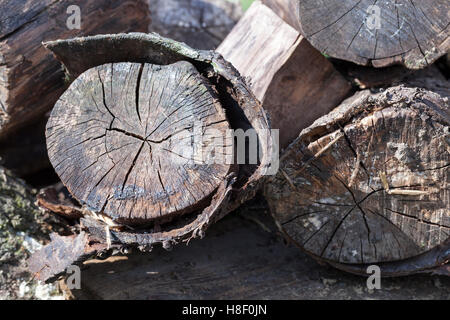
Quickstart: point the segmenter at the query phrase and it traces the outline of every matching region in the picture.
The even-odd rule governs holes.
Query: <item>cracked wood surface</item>
[[[263,182],[262,176],[271,169],[272,153],[272,136],[264,110],[245,84],[237,71],[218,54],[212,51],[195,50],[182,43],[153,34],[130,33],[126,34],[103,35],[48,42],[44,44],[65,67],[71,80],[81,75],[90,69],[98,70],[92,79],[98,78],[98,73],[102,74],[102,65],[108,66],[125,63],[128,67],[135,64],[137,71],[144,62],[140,82],[145,84],[144,69],[147,64],[154,65],[153,71],[160,71],[177,66],[180,70],[169,74],[176,80],[172,87],[163,81],[160,93],[183,89],[183,84],[177,77],[182,75],[181,69],[186,68],[192,75],[189,80],[193,85],[192,90],[198,86],[203,87],[202,91],[208,91],[202,98],[191,97],[195,106],[190,106],[190,111],[201,110],[213,111],[218,102],[225,109],[227,122],[221,121],[223,114],[203,113],[194,112],[190,121],[203,117],[217,121],[204,122],[221,135],[226,123],[233,129],[255,129],[258,138],[260,155],[258,164],[246,164],[232,165],[225,176],[205,202],[199,203],[199,208],[189,208],[191,212],[170,212],[160,220],[158,211],[152,222],[131,227],[118,224],[110,217],[87,206],[81,209],[83,216],[80,222],[81,228],[88,231],[90,239],[106,247],[113,246],[131,246],[143,251],[149,251],[156,245],[161,245],[167,249],[178,243],[187,243],[196,238],[203,238],[208,227],[247,200],[253,197]],[[133,141],[138,145],[138,149],[134,148],[128,164],[132,163],[140,148],[152,143],[146,135],[136,130],[140,127],[139,118],[157,120],[160,113],[145,113],[136,102],[136,86],[128,90],[128,83],[133,82],[131,76],[119,89],[130,94],[127,103],[117,102],[123,116],[118,117],[108,102],[111,84],[106,82],[108,77],[102,77],[103,84],[93,86],[86,92],[90,94],[79,102],[86,104],[91,100],[91,111],[93,115],[103,112],[102,118],[95,117],[99,124],[80,121],[81,127],[89,128],[97,132],[89,138],[88,131],[79,133],[86,135],[85,139],[74,136],[81,143],[97,138],[105,140],[108,133],[121,138],[107,140],[113,142],[123,139]],[[55,209],[61,214],[71,213],[73,207],[55,206],[52,199],[45,196],[43,206],[51,210]],[[75,118],[81,115],[65,110],[60,110],[69,120],[62,126],[72,126]],[[116,171],[125,179],[119,181],[119,192],[123,186],[129,166],[119,166]],[[164,133],[170,123],[164,123],[153,133],[163,135],[159,142],[168,142]],[[128,203],[132,203],[135,197],[143,195],[133,186],[129,194],[131,199],[124,199]],[[151,90],[140,92],[138,102],[145,98],[153,97]],[[41,256],[39,264],[42,268],[50,262],[45,256]],[[197,179],[202,192],[206,190],[203,184],[204,177],[200,175]],[[128,218],[128,212],[123,211],[112,213],[118,216]],[[175,119],[173,129],[168,135],[176,133],[176,126],[183,124]],[[142,178],[133,174],[132,169],[127,180],[134,181],[134,177]],[[214,166],[209,165],[205,167],[209,176]],[[176,170],[166,172],[171,177],[177,176]],[[111,160],[97,163],[99,169]],[[129,126],[131,120],[137,121],[136,128]],[[181,197],[188,200],[188,192],[184,192]],[[177,218],[172,213],[185,213]],[[139,76],[140,71],[135,72],[136,83]],[[141,161],[138,156],[133,168]],[[122,152],[115,152],[118,157],[123,157]],[[113,199],[109,206],[113,203],[117,203],[119,199]],[[208,138],[207,130],[201,136]],[[170,161],[171,154],[163,156]],[[207,80],[207,84],[201,82],[202,77]],[[87,182],[94,184],[91,176]],[[111,121],[116,118],[125,122]],[[75,153],[74,158],[84,155]],[[173,155],[174,159],[181,160],[178,156]],[[171,221],[160,221],[170,217]],[[81,259],[89,259],[84,254]],[[139,106],[139,115],[135,106]],[[140,219],[133,222],[145,222]],[[211,103],[207,106],[208,98]],[[178,165],[174,162],[174,169]],[[183,205],[190,205],[185,201]]]
[[[368,90],[358,93],[327,115],[319,119],[310,127],[304,130],[283,156],[279,173],[266,187],[266,194],[271,210],[281,229],[297,244],[313,255],[331,261],[342,263],[373,263],[402,260],[419,255],[445,242],[450,234],[449,195],[449,128],[450,118],[448,102],[450,87],[441,87],[441,95],[424,89],[408,88],[399,86],[372,95]]]
[[[193,211],[205,203],[230,171],[230,162],[225,162],[228,155],[232,155],[232,143],[226,116],[213,89],[193,65],[187,62],[178,62],[167,66],[161,66],[144,63],[110,63],[90,69],[77,78],[57,102],[48,122],[46,134],[50,160],[61,179],[75,197],[95,212],[101,212],[122,223],[137,223],[153,221],[166,222],[174,216]],[[223,153],[223,158],[206,159],[212,150]],[[193,144],[200,144],[198,153],[192,153]]]
[[[149,23],[148,3],[144,0],[130,1],[88,0],[89,1],[49,0],[42,1],[26,0],[8,1],[0,0],[0,136],[10,133],[21,126],[42,116],[52,107],[64,90],[64,73],[59,64],[46,49],[42,46],[42,42],[51,40],[96,34],[138,31],[146,31]],[[81,11],[81,29],[68,29],[67,20],[71,15],[67,13],[67,8],[71,5],[78,5]]]
[[[359,64],[380,67],[400,63],[411,69],[420,69],[432,63],[438,58],[446,53],[450,47],[449,30],[450,16],[450,4],[448,0],[391,0],[387,1],[369,0],[319,0],[299,0],[299,11],[300,23],[303,35],[320,51],[333,57],[351,61]],[[379,25],[377,26],[374,14],[379,16]],[[372,6],[379,8],[379,12],[371,10]]]

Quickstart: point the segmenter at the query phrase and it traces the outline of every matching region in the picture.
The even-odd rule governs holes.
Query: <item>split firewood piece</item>
[[[450,17],[448,13],[450,9],[450,2],[446,0],[427,0],[423,1],[401,0],[376,1],[370,0],[335,0],[329,1],[299,0],[299,16],[302,33],[311,43],[316,48],[329,56],[354,62],[363,65],[372,65],[376,67],[382,67],[394,64],[402,64],[411,69],[420,69],[432,63],[441,56],[447,53],[450,48],[449,29]]]
[[[448,100],[450,88],[447,83],[445,91],[441,86],[440,94],[424,89],[399,86],[375,93],[365,90],[348,99],[329,114],[319,119],[311,126],[303,131],[282,157],[279,172],[266,187],[265,193],[272,213],[282,231],[295,243],[317,258],[335,264],[374,264],[403,260],[405,264],[386,265],[387,270],[397,270],[413,272],[425,265],[430,266],[430,257],[415,265],[415,258],[435,248],[441,248],[433,253],[436,265],[450,260],[448,242],[444,242],[450,237],[449,186],[450,161],[449,134],[450,117]]]
[[[280,129],[280,147],[284,148],[297,137],[300,131],[310,125],[314,120],[327,113],[335,107],[349,94],[352,86],[335,70],[330,62],[316,50],[293,28],[276,15],[271,9],[260,2],[256,0],[219,47],[217,51],[233,64],[245,78],[256,97],[262,102],[264,108],[270,116],[272,129]]]
[[[107,0],[93,0],[31,1],[27,0],[11,1],[0,0],[0,133],[0,137],[27,123],[37,120],[50,110],[64,90],[64,72],[49,52],[42,46],[42,42],[51,40],[96,34],[137,31],[146,32],[150,21],[149,16],[148,4],[146,0],[112,2]]]
[[[152,34],[128,34],[104,35],[44,43],[66,67],[69,79],[76,78],[55,105],[47,125],[46,134],[49,157],[58,175],[74,197],[83,205],[81,223],[82,229],[87,231],[90,243],[106,244],[106,248],[135,246],[144,251],[149,250],[157,243],[167,249],[177,243],[203,236],[206,228],[245,201],[253,197],[261,184],[262,177],[272,170],[272,138],[264,110],[232,66],[214,51],[197,51],[181,43]],[[236,133],[240,129],[253,136],[253,147]],[[45,274],[59,274],[59,266],[55,265],[55,273],[50,270]],[[43,264],[48,263],[41,255],[36,258]],[[241,145],[245,146],[245,158],[241,153]],[[256,150],[256,160],[250,153]]]

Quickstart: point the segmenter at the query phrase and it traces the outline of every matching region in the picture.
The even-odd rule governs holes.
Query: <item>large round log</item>
[[[203,236],[207,227],[244,202],[253,197],[261,185],[262,177],[272,171],[272,137],[264,110],[234,68],[216,52],[195,50],[181,43],[152,34],[129,34],[103,35],[44,43],[64,65],[68,72],[68,79],[74,80],[69,88],[61,97],[52,112],[46,131],[49,155],[57,173],[76,199],[83,205],[81,227],[89,233],[83,239],[91,244],[88,254],[84,251],[72,254],[63,263],[50,261],[52,244],[32,258],[33,270],[41,280],[48,280],[64,271],[63,266],[82,261],[105,248],[135,246],[143,250],[149,250],[157,243],[168,249],[174,244]],[[244,143],[235,132],[239,129],[255,137],[253,145]],[[68,251],[74,238],[64,240],[63,252]],[[245,146],[245,162],[239,149],[243,142]],[[257,150],[256,163],[250,154]],[[196,153],[200,141],[201,153]]]
[[[435,263],[448,261],[448,238],[450,234],[449,193],[450,174],[449,130],[450,118],[448,99],[450,93],[449,86],[441,86],[440,94],[424,89],[398,86],[374,94],[368,90],[360,92],[301,132],[300,136],[292,143],[282,158],[279,172],[266,187],[265,193],[272,213],[282,231],[299,246],[317,258],[337,264],[365,264],[397,261],[419,256],[437,248],[441,248],[428,261]],[[397,270],[410,271],[421,267],[411,262]]]
[[[145,63],[110,63],[90,69],[76,79],[55,105],[47,125],[47,141],[50,160],[63,182],[77,199],[93,210],[104,213],[119,222],[131,224],[156,220],[160,222],[201,207],[211,196],[231,171],[232,142],[226,115],[213,88],[191,63],[183,61],[166,66],[161,66]],[[215,151],[214,155],[199,152],[195,154],[190,146]]]
[[[299,15],[302,32],[312,45],[322,52],[332,57],[351,61],[363,65],[371,65],[379,67],[400,63],[411,69],[420,69],[432,63],[450,49],[449,29],[450,17],[450,2],[446,0],[425,0],[421,1],[403,0],[374,1],[370,0],[328,0],[324,1],[308,0],[298,0],[299,4]]]

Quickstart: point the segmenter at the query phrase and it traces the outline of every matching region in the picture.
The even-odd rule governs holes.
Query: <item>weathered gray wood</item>
[[[349,84],[333,67],[331,63],[316,50],[294,29],[286,23],[269,8],[257,0],[252,5],[217,50],[221,54],[236,67],[245,78],[251,89],[270,116],[272,129],[280,129],[280,146],[284,148],[297,137],[301,130],[309,125],[315,120],[335,107],[348,95],[351,88]]]
[[[49,120],[46,133],[50,160],[61,179],[73,195],[92,210],[106,214],[120,223],[134,224],[141,220],[146,222],[157,220],[161,223],[181,214],[191,212],[206,202],[230,172],[233,148],[229,124],[216,94],[203,76],[189,62],[179,62],[166,66],[159,66],[150,64],[124,63],[107,64],[90,69],[77,78],[56,103]],[[194,144],[198,144],[198,154],[194,153]]]
[[[420,69],[432,63],[450,49],[450,14],[450,4],[448,0],[390,0],[386,1],[368,0],[297,0],[299,4],[300,27],[304,36],[320,51],[332,57],[351,61],[363,65],[371,65],[378,67],[399,63],[411,69]]]
[[[113,257],[106,260],[92,260],[85,263],[82,273],[80,290],[69,290],[62,280],[60,284],[67,289],[68,295],[80,299],[258,299],[264,300],[285,299],[299,300],[308,299],[448,299],[449,293],[450,277],[433,277],[417,275],[403,278],[389,279],[381,279],[382,290],[369,291],[366,284],[367,276],[365,269],[361,278],[338,271],[325,265],[320,265],[293,246],[287,246],[276,236],[274,223],[261,205],[243,206],[239,213],[230,214],[211,228],[204,241],[194,242],[187,247],[178,247],[169,252],[157,248],[150,254],[134,253],[124,257]],[[434,283],[441,284],[438,288]],[[258,224],[265,225],[263,229]]]
[[[319,119],[310,127],[304,130],[284,155],[279,173],[266,187],[266,195],[272,212],[280,227],[295,243],[317,257],[340,263],[376,263],[406,259],[419,255],[445,242],[450,233],[449,197],[448,193],[450,156],[448,145],[450,116],[448,100],[450,89],[449,83],[441,82],[435,93],[421,88],[393,87],[375,94],[367,90],[358,93],[327,115]]]
[[[146,31],[149,23],[149,14],[147,2],[143,0],[133,1],[108,1],[104,0],[74,1],[70,0],[56,1],[51,0],[39,1],[28,0],[12,1],[1,0],[0,6],[0,136],[42,115],[50,109],[64,90],[64,74],[60,66],[48,51],[42,46],[42,42],[57,39],[96,34],[136,31]],[[80,7],[81,29],[69,29],[67,21],[72,14],[67,13],[67,8],[72,5]]]

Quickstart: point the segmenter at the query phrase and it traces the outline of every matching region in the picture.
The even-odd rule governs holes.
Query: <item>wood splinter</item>
[[[382,182],[384,188],[387,193],[393,195],[409,195],[411,196],[426,195],[430,193],[427,191],[416,190],[396,189],[390,189],[389,185],[387,181],[386,174],[383,172],[380,173],[380,178]]]

